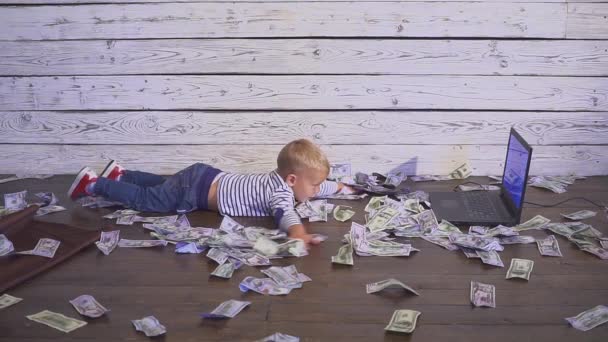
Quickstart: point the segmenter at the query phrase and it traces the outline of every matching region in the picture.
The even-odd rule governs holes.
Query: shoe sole
[[[118,163],[114,160],[111,160],[107,165],[102,172],[100,176],[101,177],[107,178],[113,169],[117,164]]]
[[[72,196],[71,196],[73,192],[76,188],[82,179],[90,170],[90,168],[88,167],[83,167],[79,172],[74,181],[70,187],[67,194],[68,194],[69,198],[72,199]]]

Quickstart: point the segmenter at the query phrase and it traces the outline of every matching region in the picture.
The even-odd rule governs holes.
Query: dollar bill
[[[499,255],[496,251],[487,251],[477,250],[477,253],[481,259],[484,264],[492,265],[495,266],[500,267],[504,267],[504,265]]]
[[[463,253],[464,253],[467,258],[480,258],[475,249],[459,246],[458,246]]]
[[[279,286],[288,287],[300,283],[299,279],[296,271],[296,274],[291,273],[287,268],[283,267],[272,266],[272,267],[260,271],[269,277],[276,282]]]
[[[602,305],[598,305],[598,306],[583,312],[577,315],[577,316],[565,318],[573,327],[579,330],[583,331],[587,331],[607,322],[608,322],[608,306]]]
[[[544,256],[562,257],[562,253],[561,253],[558,242],[554,235],[550,235],[550,236],[544,239],[536,241],[540,254]]]
[[[601,240],[599,241],[602,248],[604,249],[608,249],[608,240]],[[0,255],[2,255],[1,252]]]
[[[435,229],[437,229],[438,225],[437,219],[434,214],[433,210],[426,210],[418,214],[411,216],[418,223],[423,234],[428,235],[432,234]]]
[[[25,316],[30,320],[43,324],[66,333],[68,333],[81,327],[86,325],[88,322],[83,321],[73,318],[57,313],[47,310],[45,310],[38,313],[31,315]]]
[[[166,328],[153,316],[148,316],[138,320],[133,320],[131,321],[137,331],[142,331],[146,336],[150,337],[154,336],[158,336],[166,333]]]
[[[3,234],[0,234],[0,256],[4,256],[10,254],[15,251],[14,250],[14,246],[12,242]]]
[[[277,255],[279,251],[279,244],[275,242],[264,236],[259,236],[253,247],[254,250],[266,256],[270,256]]]
[[[119,248],[120,247],[135,248],[143,248],[150,247],[165,246],[169,243],[168,242],[164,240],[136,240],[124,239],[120,239],[118,243]]]
[[[18,302],[22,301],[22,298],[15,297],[8,294],[3,294],[0,298],[0,309],[3,309],[18,303]]]
[[[37,210],[35,216],[43,216],[51,213],[63,211],[67,210],[65,207],[57,205],[47,205],[49,206],[42,207]]]
[[[99,317],[103,315],[110,310],[107,309],[96,300],[93,296],[87,295],[82,295],[73,299],[69,301],[74,307],[81,315],[93,318]]]
[[[341,222],[345,222],[353,217],[355,213],[352,209],[352,207],[336,205],[333,212],[334,219]]]
[[[301,340],[298,337],[281,333],[277,332],[273,334],[261,339],[254,341],[257,342],[298,342]]]
[[[117,210],[114,212],[103,216],[103,218],[110,219],[118,218],[120,217],[127,216],[131,216],[136,215],[140,212],[138,211],[133,210],[129,209],[123,209],[121,210]]]
[[[453,251],[459,250],[459,246],[456,245],[450,242],[449,238],[432,236],[426,235],[422,235],[421,238],[427,241],[440,246],[448,250]]]
[[[534,176],[529,178],[528,185],[535,187],[542,188],[546,189],[558,194],[565,193],[568,184],[561,182],[556,179],[551,179],[544,176]]]
[[[386,196],[375,196],[369,199],[369,201],[364,209],[365,212],[372,212],[377,210],[381,208],[384,204],[388,197]]]
[[[116,223],[118,225],[132,225],[136,220],[139,216],[135,215],[125,215],[127,216],[122,216],[117,218]]]
[[[464,192],[473,191],[495,191],[500,190],[500,187],[495,185],[491,185],[473,184],[462,184],[458,186],[459,190]]]
[[[450,242],[455,245],[483,251],[501,251],[505,248],[499,244],[498,239],[494,238],[473,235],[463,234],[451,234],[449,237]]]
[[[470,235],[476,234],[477,235],[486,235],[488,231],[491,228],[484,226],[470,226],[468,231]]]
[[[524,279],[529,280],[534,265],[534,261],[526,259],[511,258],[511,263],[506,275],[506,279],[515,278],[520,278]]]
[[[375,293],[383,290],[389,288],[401,288],[414,294],[418,296],[421,295],[412,288],[398,280],[393,278],[388,279],[372,283],[366,285],[366,290],[367,294]]]
[[[502,237],[509,236],[514,236],[519,235],[519,232],[517,231],[513,228],[500,225],[488,230],[485,235],[490,237],[497,236],[504,236]]]
[[[176,243],[175,252],[178,254],[198,254],[202,253],[205,249],[207,247],[200,247],[194,242],[189,242],[181,241]]]
[[[588,245],[580,248],[581,250],[594,255],[601,259],[606,260],[608,259],[608,250],[595,246]]]
[[[26,196],[28,191],[24,190],[16,193],[10,193],[4,194],[4,201],[5,205],[4,206],[7,210],[16,211],[21,210],[27,207]]]
[[[568,214],[559,214],[562,216],[571,220],[581,220],[589,218],[596,216],[597,212],[596,212],[589,210],[581,210],[576,212]]]
[[[460,229],[456,226],[446,220],[442,220],[433,231],[430,232],[430,235],[437,236],[448,237],[451,235],[462,235],[462,233]]]
[[[100,240],[95,243],[98,249],[105,255],[109,255],[118,245],[119,240],[120,240],[119,236],[120,232],[118,229],[114,231],[102,232],[101,231]]]
[[[453,171],[448,175],[450,179],[465,179],[469,177],[472,173],[472,171],[466,162]]]
[[[333,262],[332,263],[348,265],[354,265],[353,254],[353,249],[351,244],[348,244],[341,246],[336,256],[332,256],[331,261]]]
[[[390,207],[384,207],[379,210],[372,216],[367,224],[367,226],[372,233],[383,230],[388,228],[390,223],[400,212]]]
[[[288,287],[283,287],[278,284],[273,280],[269,278],[257,278],[249,276],[244,278],[239,285],[239,289],[243,292],[253,291],[261,294],[268,295],[286,295],[291,292],[292,288]]]
[[[499,239],[499,243],[503,245],[508,244],[524,244],[535,243],[537,239],[532,236],[526,236],[520,235],[518,236],[512,236],[500,237]]]
[[[208,319],[216,319],[233,318],[245,308],[251,304],[251,302],[234,300],[232,299],[222,303],[212,311],[209,313],[205,313],[200,316]]]
[[[60,245],[60,241],[55,240],[47,238],[41,238],[33,250],[17,252],[17,254],[28,255],[33,255],[40,256],[48,258],[53,258],[56,252]]]
[[[514,230],[519,231],[527,230],[532,229],[541,229],[551,221],[547,218],[546,218],[541,215],[536,215],[531,219],[514,227],[513,226]]]
[[[333,180],[340,180],[344,177],[349,176],[351,176],[351,164],[349,163],[335,163],[330,165],[330,172],[328,176],[328,179]]]
[[[495,297],[495,286],[493,285],[481,283],[479,282],[471,281],[470,295],[470,299],[472,304],[477,307],[489,307],[496,308]]]
[[[214,261],[220,265],[224,264],[228,259],[228,254],[217,248],[211,248],[207,253],[207,257]]]
[[[402,309],[394,311],[391,320],[385,328],[385,330],[390,331],[406,333],[412,333],[416,326],[417,320],[421,313],[419,311]]]

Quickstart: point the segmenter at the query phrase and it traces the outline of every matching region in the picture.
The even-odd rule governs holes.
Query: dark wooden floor
[[[461,253],[448,251],[420,239],[412,239],[412,245],[421,250],[409,257],[355,257],[354,267],[332,265],[330,259],[341,245],[342,236],[349,230],[350,222],[340,223],[332,219],[326,223],[307,224],[310,230],[328,235],[330,240],[311,250],[308,257],[274,260],[275,265],[295,264],[299,270],[314,279],[287,296],[275,297],[239,292],[238,283],[248,275],[262,277],[259,268],[243,267],[229,280],[208,277],[216,265],[201,255],[176,255],[172,247],[148,249],[119,248],[106,257],[93,246],[55,268],[9,291],[11,295],[24,298],[21,303],[0,311],[0,341],[149,340],[135,330],[129,321],[153,314],[167,327],[167,334],[155,340],[178,341],[250,341],[278,332],[299,336],[305,341],[404,341],[608,341],[608,324],[583,333],[570,327],[564,319],[600,304],[608,304],[608,263],[579,250],[565,239],[557,236],[564,258],[541,257],[535,244],[507,246],[501,256],[506,267],[500,268],[484,265],[477,259],[468,259]],[[115,226],[112,221],[100,218],[111,209],[89,209],[76,206],[67,200],[65,193],[71,176],[56,176],[47,180],[28,180],[0,185],[0,194],[26,189],[32,192],[53,191],[69,210],[39,218],[44,221],[69,223],[87,229],[118,228],[123,238],[144,239],[149,237],[139,224],[132,226]],[[88,325],[69,334],[26,320],[26,316],[46,309],[82,319],[67,301],[82,294],[91,294],[112,312],[98,319],[87,319]],[[570,186],[567,193],[560,195],[529,187],[526,201],[552,203],[571,197],[583,196],[594,201],[608,201],[608,177],[592,177]],[[388,334],[383,330],[395,309],[413,309],[423,312],[412,335]],[[253,304],[234,319],[223,321],[201,320],[198,314],[209,311],[227,299],[245,299]],[[365,284],[394,276],[418,290],[421,297],[392,293],[369,295],[365,294]],[[470,280],[495,284],[497,308],[473,308],[469,300]],[[585,208],[597,210],[588,203],[577,200],[552,208],[539,209],[528,206],[524,211],[522,220],[541,214],[555,221],[561,221],[559,214]],[[529,282],[503,279],[512,257],[532,259],[536,263]],[[218,227],[222,217],[215,213],[198,212],[188,215],[192,225]],[[416,183],[412,188],[426,190],[451,189],[460,182]],[[608,227],[606,215],[601,213],[587,222],[607,235]],[[270,224],[269,220],[237,218],[244,224]],[[363,222],[363,203],[356,203],[356,221]],[[487,182],[486,177],[473,177],[472,181]],[[545,236],[544,230],[530,235]]]

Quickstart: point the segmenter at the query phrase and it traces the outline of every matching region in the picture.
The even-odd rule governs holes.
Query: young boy
[[[218,211],[221,215],[238,216],[273,216],[278,228],[288,233],[289,237],[302,239],[306,244],[315,242],[307,232],[294,208],[295,201],[303,202],[312,197],[340,192],[345,193],[352,193],[353,189],[339,182],[326,181],[330,168],[327,158],[318,146],[306,139],[299,139],[291,142],[282,148],[277,159],[277,169],[265,174],[242,174],[225,172],[203,163],[196,163],[166,179],[159,175],[138,171],[126,170],[111,160],[99,177],[87,166],[81,170],[68,191],[68,195],[74,200],[87,195],[98,195],[112,201],[118,201],[135,210],[154,212],[175,212],[182,213],[197,210],[207,210]]]

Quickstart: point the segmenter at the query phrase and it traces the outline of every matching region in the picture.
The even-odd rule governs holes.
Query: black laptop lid
[[[501,191],[508,208],[515,218],[517,222],[519,222],[523,205],[526,186],[531,161],[532,149],[528,143],[511,127],[505,163]]]

